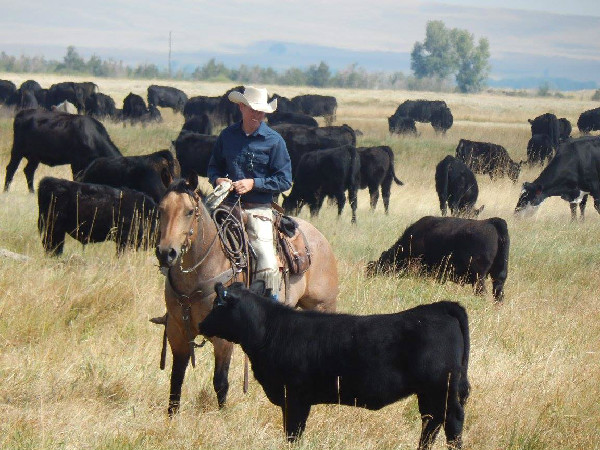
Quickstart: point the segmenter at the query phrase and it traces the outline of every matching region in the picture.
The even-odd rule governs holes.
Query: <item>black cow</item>
[[[279,109],[277,111],[268,115],[268,122],[270,126],[281,124],[294,124],[305,125],[309,126],[318,127],[317,121],[311,116],[302,113],[280,112]]]
[[[472,171],[460,160],[448,154],[436,167],[435,176],[436,191],[438,195],[442,216],[446,216],[448,206],[453,216],[477,217],[483,209],[483,206],[477,209],[473,209],[478,197],[478,185],[475,177]]]
[[[268,399],[283,410],[284,433],[291,443],[302,435],[312,404],[340,404],[376,410],[413,394],[417,396],[422,425],[418,449],[429,450],[439,430],[443,427],[449,448],[461,448],[465,405],[470,389],[467,372],[470,347],[468,319],[465,309],[457,303],[446,301],[423,305],[398,313],[361,316],[295,310],[268,300],[264,295],[264,283],[254,283],[249,291],[239,282],[226,288],[220,283],[215,286],[217,294],[212,311],[199,325],[200,333],[208,337],[218,337],[240,344],[250,360],[255,378],[263,388]]]
[[[28,162],[24,170],[29,190],[34,191],[33,182],[34,174],[39,163],[51,166],[70,164],[73,176],[84,170],[93,159],[105,156],[121,156],[120,152],[111,140],[104,126],[96,120],[88,116],[83,116],[33,109],[20,111],[15,117],[13,126],[14,134],[10,160],[6,168],[4,191],[7,191],[21,159],[25,158]]]
[[[578,128],[581,133],[587,134],[591,131],[596,131],[600,130],[600,107],[589,110],[583,112],[579,117],[577,123]]]
[[[117,252],[121,252],[129,246],[138,249],[143,245],[145,249],[152,248],[156,226],[156,206],[151,198],[140,192],[129,189],[118,189],[108,186],[83,183],[44,176],[39,185],[38,192],[38,229],[42,237],[42,243],[46,251],[54,256],[60,255],[63,251],[65,235],[69,235],[83,244],[112,240],[117,243]]]
[[[40,85],[34,80],[26,80],[21,84],[19,88],[13,91],[5,100],[5,105],[13,107],[17,110],[36,108],[46,108],[46,100],[47,90],[42,89]]]
[[[554,150],[551,138],[546,134],[534,134],[528,142],[527,147],[527,161],[529,165],[539,164],[543,166],[546,160],[550,161],[552,158]]]
[[[435,109],[431,112],[430,122],[436,133],[440,133],[445,134],[448,129],[452,127],[453,123],[453,115],[448,107],[443,107]]]
[[[93,93],[86,99],[85,107],[86,114],[99,119],[109,118],[116,119],[117,117],[117,108],[114,99],[108,95],[101,93]]]
[[[286,97],[281,96],[277,94],[273,94],[269,100],[270,103],[273,99],[277,99],[277,112],[284,113],[303,113],[298,106],[292,102],[292,100]]]
[[[309,94],[305,95],[300,95],[291,99],[292,103],[298,108],[299,112],[315,117],[321,116],[324,117],[326,125],[330,127],[335,120],[337,107],[337,102],[336,97],[313,94]]]
[[[379,198],[379,187],[381,187],[381,193],[383,200],[385,213],[388,213],[390,194],[392,182],[396,182],[399,186],[404,184],[396,176],[394,168],[394,154],[392,150],[389,146],[379,146],[375,147],[361,147],[357,148],[360,158],[360,189],[364,189],[368,187],[370,198],[370,206],[373,211],[375,209]]]
[[[162,117],[159,110],[153,105],[151,105],[147,108],[145,103],[142,97],[136,94],[130,93],[125,98],[123,102],[123,109],[122,116],[124,121],[129,121],[131,125],[139,122],[145,125],[148,122],[162,122]]]
[[[213,126],[212,121],[206,113],[201,115],[195,115],[185,120],[185,122],[182,128],[181,132],[188,131],[196,133],[205,134],[211,135],[213,131]]]
[[[600,137],[584,137],[577,139],[572,139],[561,144],[556,155],[532,183],[525,182],[515,210],[515,213],[539,206],[548,196],[559,196],[570,203],[572,221],[576,219],[577,204],[580,204],[581,220],[583,220],[588,193],[594,198],[594,207],[600,214]]]
[[[305,153],[317,150],[337,147],[345,145],[356,146],[356,135],[353,129],[348,125],[324,127],[311,127],[303,125],[289,124],[282,124],[271,127],[276,131],[284,138],[291,161],[293,175],[295,175],[297,166],[301,158]]]
[[[559,123],[559,138],[561,142],[565,141],[565,140],[569,139],[572,131],[572,126],[569,120],[565,118],[560,118],[558,119]]]
[[[35,92],[42,90],[42,89],[41,85],[36,81],[31,79],[25,81],[20,85],[19,89],[24,90],[29,90]]]
[[[237,86],[227,91],[224,95],[217,97],[198,96],[190,98],[185,104],[183,112],[185,118],[188,119],[195,115],[200,115],[207,114],[215,124],[222,124],[226,126],[230,125],[241,120],[241,114],[239,110],[239,106],[235,103],[231,102],[228,98],[229,93],[233,91],[243,92],[243,86]]]
[[[309,205],[311,216],[317,216],[325,197],[335,198],[338,208],[338,216],[342,213],[346,200],[345,192],[348,191],[348,198],[352,211],[352,223],[356,223],[357,194],[360,184],[360,159],[357,149],[351,145],[346,145],[341,147],[326,149],[315,152],[309,152],[303,155],[298,164],[296,175],[290,194],[283,197],[283,207],[287,214],[297,215],[305,203]]]
[[[202,134],[191,132],[182,132],[173,143],[176,151],[176,156],[181,168],[181,174],[183,178],[186,178],[194,172],[198,175],[206,177],[208,165],[213,149],[217,139],[217,136]]]
[[[188,99],[187,95],[179,89],[169,86],[150,85],[147,90],[147,95],[148,105],[172,108],[175,112],[183,112],[183,109]]]
[[[415,120],[409,117],[405,117],[393,115],[393,116],[388,117],[388,126],[390,134],[408,134],[417,135],[417,131],[416,127]]]
[[[195,96],[188,99],[188,100],[184,106],[183,113],[185,120],[197,115],[199,116],[205,114],[210,116],[215,117],[221,98],[219,97]]]
[[[440,217],[426,216],[409,226],[394,245],[382,253],[379,259],[368,264],[367,274],[383,273],[407,270],[417,264],[428,273],[435,274],[440,281],[447,278],[460,283],[465,282],[472,284],[477,295],[486,293],[485,280],[488,274],[492,277],[493,295],[496,301],[502,301],[504,296],[503,287],[507,276],[510,240],[505,220],[497,217],[484,220],[450,217]]]
[[[159,203],[167,188],[173,180],[181,176],[181,170],[178,162],[169,150],[161,150],[148,155],[132,156],[106,157],[98,158],[92,161],[77,180],[82,182],[107,185],[118,188],[130,188],[144,193],[152,198],[154,202]]]
[[[549,136],[553,148],[556,149],[560,142],[561,133],[560,130],[560,123],[557,117],[551,113],[545,113],[533,119],[528,119],[528,121],[531,125],[531,130],[532,136],[538,134],[545,134]]]
[[[418,122],[431,123],[436,132],[441,132],[445,133],[453,124],[453,117],[450,110],[445,102],[440,100],[407,100],[400,104],[392,116],[388,118],[389,128],[391,133],[404,133],[403,129],[400,125],[405,122],[403,118],[410,118]],[[412,127],[406,129],[411,131]],[[394,131],[396,129],[401,131]]]
[[[471,141],[461,138],[456,149],[456,157],[463,161],[474,173],[488,174],[492,180],[497,177],[502,177],[506,175],[514,182],[518,180],[521,164],[513,161],[504,147],[500,145],[484,142]]]
[[[17,87],[12,81],[6,80],[0,80],[0,104],[5,104],[10,97],[17,91]]]
[[[85,109],[85,101],[91,94],[97,91],[97,87],[94,83],[88,82],[60,82],[62,83],[53,84],[48,90],[46,96],[46,108],[50,109],[51,106],[57,105],[66,100],[75,105],[79,113],[83,113]]]

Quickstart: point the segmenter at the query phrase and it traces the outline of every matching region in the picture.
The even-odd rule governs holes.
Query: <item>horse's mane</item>
[[[183,193],[192,194],[194,193],[198,194],[203,204],[204,204],[206,199],[207,195],[202,189],[198,188],[194,191],[189,184],[188,179],[179,178],[174,180],[169,186],[164,194],[166,195],[170,192]]]

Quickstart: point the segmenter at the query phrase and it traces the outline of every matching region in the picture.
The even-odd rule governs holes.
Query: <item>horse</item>
[[[199,345],[193,341],[199,334],[198,325],[211,311],[215,294],[214,285],[219,282],[227,285],[244,278],[244,273],[236,270],[219,238],[219,230],[208,209],[203,202],[204,196],[198,189],[198,176],[192,173],[187,179],[178,179],[172,182],[159,204],[160,230],[160,239],[156,249],[156,255],[162,272],[166,274],[164,295],[167,311],[160,368],[164,368],[165,344],[168,340],[172,355],[172,364],[168,413],[171,418],[179,410],[182,384],[189,361],[195,366],[194,347]],[[311,249],[311,265],[304,274],[290,275],[288,287],[282,286],[279,299],[287,298],[286,305],[334,313],[339,290],[336,259],[328,241],[314,226],[303,220],[295,218]],[[225,405],[229,387],[228,374],[233,347],[231,342],[215,337],[207,339],[212,343],[214,352],[214,363],[213,385],[220,409]]]

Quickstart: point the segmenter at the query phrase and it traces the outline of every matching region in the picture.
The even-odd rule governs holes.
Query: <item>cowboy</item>
[[[214,146],[208,168],[208,180],[218,190],[229,189],[227,201],[234,202],[239,195],[242,209],[246,211],[248,219],[246,226],[249,241],[257,256],[257,261],[254,279],[263,279],[267,289],[271,289],[272,297],[277,301],[280,288],[281,277],[276,252],[276,242],[273,229],[274,215],[271,205],[273,195],[287,191],[292,185],[291,163],[285,142],[281,136],[264,123],[266,113],[273,113],[277,107],[277,98],[268,103],[267,89],[246,86],[244,92],[232,91],[228,97],[230,101],[238,104],[243,120],[224,129],[219,136]]]

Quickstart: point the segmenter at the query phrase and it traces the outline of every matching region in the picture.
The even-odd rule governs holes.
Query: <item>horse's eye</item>
[[[192,209],[190,209],[186,214],[187,217],[189,217],[193,215],[194,214],[194,210]]]

